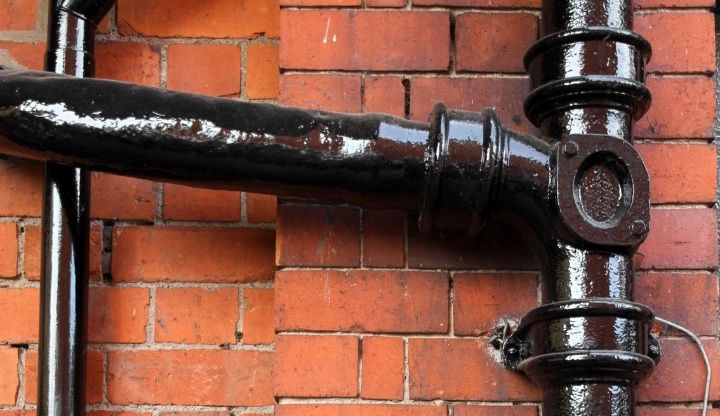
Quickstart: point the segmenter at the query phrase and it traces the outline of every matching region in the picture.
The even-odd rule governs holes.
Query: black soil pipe
[[[45,168],[42,247],[41,312],[38,375],[38,415],[85,415],[85,397],[89,228],[89,173],[74,167],[47,164]],[[112,1],[50,1],[46,71],[82,77],[94,77],[94,46],[95,26],[112,5]]]

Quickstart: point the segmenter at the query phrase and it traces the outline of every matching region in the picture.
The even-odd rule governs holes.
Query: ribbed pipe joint
[[[523,372],[544,389],[553,389],[559,385],[594,384],[631,387],[638,384],[652,372],[659,357],[659,350],[656,339],[650,333],[654,317],[652,310],[644,305],[618,299],[584,299],[551,303],[539,307],[529,312],[523,319],[516,332],[506,340],[503,346],[503,356],[507,367]]]
[[[605,108],[618,110],[628,113],[636,120],[643,116],[651,103],[651,94],[645,85],[645,67],[651,56],[650,43],[637,33],[624,29],[605,27],[583,27],[556,32],[537,41],[527,52],[524,62],[530,76],[532,91],[525,100],[525,112],[529,120],[539,128],[547,117],[580,108]]]
[[[507,130],[502,127],[496,113],[491,109],[487,108],[478,113],[464,111],[448,110],[443,103],[437,103],[433,108],[430,118],[430,130],[424,158],[426,179],[423,195],[423,201],[419,214],[419,229],[424,232],[430,231],[433,227],[438,210],[443,207],[469,209],[473,216],[468,234],[473,235],[478,233],[486,217],[497,205],[503,188],[503,172],[508,163],[509,137]]]

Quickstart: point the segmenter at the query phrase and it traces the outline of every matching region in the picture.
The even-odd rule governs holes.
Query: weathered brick
[[[118,3],[118,29],[122,35],[143,35],[149,37],[208,38],[252,38],[263,35],[272,38],[278,37],[279,21],[279,7],[278,0],[259,0],[241,3],[233,0],[223,0],[207,2],[163,0],[157,1],[125,0]]]
[[[402,400],[404,392],[404,342],[402,338],[379,337],[365,337],[362,341],[362,386],[361,397],[367,399]]]
[[[105,219],[126,219],[150,221],[155,218],[158,188],[156,183],[135,178],[92,172],[91,179],[92,198],[91,203],[91,217]]]
[[[637,416],[693,416],[697,414],[698,410],[693,408],[673,408],[637,407]],[[720,409],[708,409],[707,414],[709,416],[720,416]]]
[[[454,306],[454,327],[456,335],[490,335],[496,327],[502,326],[507,323],[517,324],[528,311],[537,306],[537,275],[529,273],[502,273],[492,274],[488,273],[478,274],[456,274],[453,280]]]
[[[682,144],[640,143],[635,145],[643,159],[650,175],[651,203],[714,203],[716,196],[717,171],[716,166],[716,145],[694,144]]]
[[[193,344],[236,344],[235,336],[237,323],[239,318],[239,294],[237,288],[221,288],[209,289],[201,288],[158,288],[156,292],[155,332],[154,337],[156,342],[171,342]]]
[[[653,102],[647,114],[636,123],[636,137],[647,138],[671,138],[675,139],[692,138],[712,138],[715,124],[714,118],[715,112],[715,83],[712,78],[699,76],[669,77],[648,77],[647,85],[653,96]]]
[[[363,98],[364,112],[373,112],[390,114],[400,117],[404,117],[405,109],[405,88],[403,84],[403,78],[396,76],[367,76],[364,82],[364,94]]]
[[[274,230],[179,227],[115,227],[113,231],[113,248],[112,269],[113,279],[126,282],[145,281],[244,282],[266,281],[272,278],[274,270],[273,259],[275,244],[275,235]]]
[[[18,365],[19,358],[18,349],[14,348],[0,348],[0,405],[15,405],[19,386]]]
[[[256,351],[216,350],[153,350],[149,351],[108,351],[108,398],[110,403],[119,405],[142,404],[162,404],[222,406],[262,406],[274,404],[271,385],[272,353]]]
[[[635,280],[635,301],[651,306],[657,316],[677,323],[687,328],[697,335],[716,335],[718,318],[718,284],[715,275],[704,273],[691,274],[665,273],[640,273]],[[692,302],[687,301],[692,298]]]
[[[246,193],[246,199],[245,197],[247,218],[248,222],[253,223],[274,223],[277,218],[277,197],[273,195],[269,195],[250,193]]]
[[[685,402],[702,400],[705,383],[705,366],[699,350],[695,343],[686,339],[663,339],[661,344],[662,352],[662,361],[648,378],[640,383],[638,391],[638,400],[644,402]],[[708,355],[713,374],[717,374],[720,370],[720,350],[717,339],[703,341],[703,345]],[[709,400],[714,401],[720,399],[720,379],[713,377],[710,390]]]
[[[284,46],[280,49],[280,66],[285,69],[380,70],[447,70],[449,63],[450,37],[450,21],[448,12],[432,11],[402,11],[308,10],[282,10],[281,15],[281,38]]]
[[[275,364],[273,376],[274,393],[276,397],[355,397],[358,393],[358,338],[353,336],[316,336],[294,335],[278,335],[275,344]]]
[[[711,8],[715,3],[711,0],[636,0],[635,5],[637,9],[656,8],[663,8],[667,7],[672,8]]]
[[[361,0],[280,0],[280,5],[283,7],[344,7],[361,6]]]
[[[85,393],[86,399],[86,403],[90,404],[101,403],[103,400],[103,381],[105,376],[103,371],[104,361],[103,353],[98,351],[87,351],[87,358],[86,387]],[[30,350],[26,353],[25,366],[25,402],[31,404],[37,404],[37,399],[38,375],[37,371],[38,367],[38,352]]]
[[[0,41],[0,50],[4,50],[8,52],[15,62],[31,70],[43,70],[44,66],[44,54],[46,50],[46,44],[39,42],[25,43],[5,41]]]
[[[366,7],[389,8],[398,8],[403,7],[407,4],[407,0],[366,0],[365,3]]]
[[[539,268],[520,236],[505,225],[501,225],[496,222],[487,225],[478,237],[468,238],[464,230],[438,230],[422,234],[414,223],[408,224],[408,266],[412,268],[434,269],[438,268],[520,270],[535,270]]]
[[[35,161],[23,160],[10,157],[6,159],[0,159],[0,197],[0,216],[40,217],[42,210],[43,169],[41,164]]]
[[[229,412],[221,411],[203,411],[191,412],[187,411],[183,412],[179,411],[177,412],[161,412],[159,416],[233,416],[233,413]]]
[[[97,410],[95,411],[91,411],[87,412],[87,416],[151,416],[153,413],[137,413],[133,412],[113,411],[101,411]]]
[[[410,118],[414,120],[426,121],[435,102],[444,102],[450,109],[474,111],[479,111],[487,107],[494,108],[505,126],[514,130],[534,132],[534,128],[524,117],[523,102],[528,93],[528,80],[520,78],[456,78],[434,77],[412,77],[411,84]]]
[[[13,278],[17,276],[19,247],[18,238],[17,225],[14,223],[0,223],[0,278]]]
[[[447,333],[449,324],[448,311],[448,297],[449,283],[447,274],[435,272],[412,272],[392,270],[384,271],[325,271],[279,271],[276,275],[275,321],[277,331],[303,330],[326,331],[428,333]]]
[[[711,73],[715,70],[714,35],[714,16],[709,10],[705,12],[657,12],[638,15],[634,21],[634,29],[654,45],[652,58],[647,68],[648,72],[700,72]]]
[[[640,247],[636,256],[636,265],[643,269],[715,269],[718,263],[717,240],[717,219],[715,210],[702,208],[694,209],[655,209],[651,211],[651,218],[650,231],[646,240]]]
[[[267,345],[273,343],[275,338],[274,321],[274,290],[270,289],[262,289],[248,288],[243,290],[243,321],[242,340],[243,344],[256,345]]]
[[[313,109],[350,113],[361,113],[361,77],[357,75],[319,74],[293,74],[291,75],[282,75],[280,79],[279,102],[287,105]]]
[[[39,280],[41,273],[41,227],[34,225],[26,225],[25,229],[23,263],[23,270],[25,274],[25,278],[29,280]],[[102,281],[103,275],[102,265],[103,247],[103,226],[90,226],[90,233],[89,262],[89,279],[96,282]]]
[[[239,96],[241,88],[241,48],[237,45],[215,44],[173,44],[168,47],[168,58],[167,89],[217,96]]]
[[[96,77],[152,86],[160,86],[160,53],[159,48],[146,43],[118,42],[111,42],[107,43],[97,43],[96,48]]]
[[[0,416],[36,416],[36,412],[33,410],[11,410],[7,411],[0,411]]]
[[[412,5],[423,6],[437,6],[446,7],[448,6],[474,8],[506,8],[510,9],[525,8],[540,9],[541,0],[414,0]]]
[[[145,288],[105,287],[94,287],[89,290],[88,301],[88,341],[98,343],[142,343],[146,341],[146,329],[148,322],[148,311],[150,299],[149,289]]]
[[[363,264],[367,267],[402,267],[404,263],[405,239],[405,225],[406,215],[403,211],[393,210],[365,210],[363,217]]]
[[[275,411],[275,416],[305,416],[309,415],[318,416],[364,416],[369,414],[375,416],[447,416],[447,407],[442,405],[395,405],[361,404],[312,404],[308,405],[298,404],[284,404],[276,406]]]
[[[491,346],[486,339],[464,339],[414,338],[409,341],[410,398],[414,400],[468,400],[491,401],[531,401],[540,399],[539,388],[524,376],[508,370],[500,363],[500,353]]]
[[[0,0],[0,31],[28,31],[35,30],[38,8],[38,0]]]
[[[278,46],[270,44],[250,44],[247,49],[246,77],[245,81],[246,87],[246,94],[249,99],[275,99],[278,97],[279,85],[279,53]]]
[[[241,221],[241,194],[237,191],[230,191],[196,188],[173,184],[164,184],[163,217],[166,220],[191,221]]]
[[[344,206],[298,205],[283,204],[278,207],[277,242],[276,263],[281,266],[342,266],[355,267],[360,265],[360,210],[354,207]]]
[[[9,288],[0,288],[0,311],[4,312],[0,316],[0,344],[38,343],[40,297],[38,289],[32,288],[13,289]]]
[[[527,50],[537,38],[537,16],[527,13],[473,13],[462,13],[456,17],[456,52],[457,58],[456,65],[458,71],[491,72],[507,72],[524,73],[523,57]]]
[[[535,406],[527,405],[517,406],[519,405],[507,406],[483,405],[455,405],[453,414],[456,416],[537,416],[538,412],[538,408]]]

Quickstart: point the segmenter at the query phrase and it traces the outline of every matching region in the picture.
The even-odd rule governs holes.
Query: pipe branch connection
[[[523,230],[540,263],[542,305],[529,313],[503,345],[505,365],[523,372],[542,387],[543,414],[554,416],[587,415],[629,416],[635,414],[635,386],[652,371],[659,356],[657,341],[650,334],[653,317],[651,309],[633,302],[633,254],[649,232],[649,182],[647,170],[632,143],[632,124],[647,111],[651,98],[644,84],[644,67],[650,56],[649,43],[631,31],[632,9],[628,0],[544,0],[541,38],[529,51],[525,59],[533,90],[526,100],[526,115],[542,131],[539,138],[504,128],[492,110],[479,112],[455,111],[437,103],[427,124],[379,114],[348,115],[213,98],[116,82],[30,72],[0,71],[0,152],[65,165],[198,186],[342,201],[370,207],[401,208],[418,213],[420,229],[431,230],[440,209],[467,212],[470,234],[476,234],[488,219],[505,220]]]

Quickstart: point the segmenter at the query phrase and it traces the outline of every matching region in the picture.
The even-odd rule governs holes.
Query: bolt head
[[[578,144],[574,141],[568,141],[567,143],[563,145],[562,151],[565,156],[568,157],[572,157],[578,154]]]
[[[631,223],[630,227],[630,231],[633,236],[639,237],[643,235],[647,232],[647,224],[642,220],[636,220]]]

